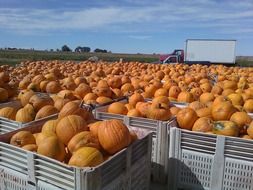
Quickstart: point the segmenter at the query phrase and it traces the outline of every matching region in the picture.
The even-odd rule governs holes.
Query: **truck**
[[[159,57],[160,62],[165,64],[168,63],[175,63],[198,64],[235,64],[236,58],[236,40],[214,39],[187,39],[185,43],[185,50],[181,49],[177,49],[172,52],[174,53],[164,55],[160,55],[160,59]]]

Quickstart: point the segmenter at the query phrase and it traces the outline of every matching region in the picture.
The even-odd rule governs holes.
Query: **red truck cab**
[[[160,63],[183,63],[184,61],[184,50],[176,49],[178,50],[174,50],[173,53],[170,54],[160,55],[159,59],[160,61]]]

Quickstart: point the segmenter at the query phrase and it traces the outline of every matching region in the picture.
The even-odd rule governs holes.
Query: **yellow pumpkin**
[[[103,158],[103,156],[101,152],[95,148],[91,147],[81,147],[74,153],[70,159],[68,164],[72,166],[83,167],[94,167],[100,164],[104,161]]]
[[[239,134],[239,129],[238,127],[234,122],[230,121],[218,121],[214,123],[213,131],[215,134],[229,136],[233,136],[237,137]]]
[[[7,119],[15,120],[16,114],[17,112],[15,108],[11,107],[7,107],[0,109],[0,117],[9,118]]]
[[[50,136],[46,138],[38,145],[37,153],[51,158],[55,159],[59,161],[63,161],[65,159],[66,153],[64,145],[56,136]]]
[[[100,149],[100,145],[97,137],[90,132],[88,131],[84,131],[79,133],[72,137],[67,146],[69,151],[73,154],[76,151],[80,148],[83,147],[93,147],[99,150]]]
[[[10,144],[14,145],[15,146],[22,147],[28,144],[35,144],[35,139],[33,135],[30,131],[20,131],[18,132],[12,136],[10,140]]]

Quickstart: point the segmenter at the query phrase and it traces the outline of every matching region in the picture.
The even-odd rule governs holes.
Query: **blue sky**
[[[253,55],[253,0],[174,0],[89,0],[77,0],[73,1],[51,0],[0,0],[0,47],[10,47],[44,49],[59,48],[66,43],[73,49],[79,45],[91,47],[91,49],[100,48],[122,53],[170,53],[173,49],[184,48],[185,39],[192,38],[229,39],[237,39],[237,55]]]

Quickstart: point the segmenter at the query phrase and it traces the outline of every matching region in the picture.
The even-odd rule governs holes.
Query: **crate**
[[[43,125],[46,121],[57,118],[57,115],[59,114],[56,114],[43,118],[33,121],[27,123],[23,123],[12,120],[2,117],[0,117],[0,134],[4,134],[17,129],[29,126],[38,126]],[[18,109],[22,107],[19,101],[13,101],[11,102],[0,104],[0,109],[6,107],[13,107]]]
[[[178,128],[170,128],[170,134],[169,164],[168,187],[172,190],[182,189],[203,190],[216,190],[220,189],[225,190],[253,190],[253,141],[234,137],[220,136],[183,130]]]
[[[74,190],[72,189],[84,190],[149,190],[151,163],[151,134],[146,131],[144,137],[136,141],[126,148],[114,155],[103,163],[96,167],[86,167],[84,168],[72,167],[50,158],[7,144],[9,141],[12,135],[21,130],[28,130],[34,133],[41,131],[41,127],[29,126],[0,136],[0,189],[3,190],[38,190]]]
[[[248,113],[248,114],[253,120],[253,113]]]
[[[94,113],[95,119],[101,120],[116,119],[123,121],[129,126],[147,130],[151,132],[152,132],[152,167],[152,180],[156,182],[162,183],[166,183],[167,179],[167,164],[168,150],[168,141],[169,143],[167,132],[167,128],[169,128],[175,125],[176,125],[176,123],[175,118],[172,119],[168,121],[162,121],[154,120],[146,118],[134,117],[129,117],[125,115],[113,114],[107,112],[108,105],[103,107],[100,107],[94,110]],[[126,102],[126,100],[122,100],[121,102]]]

